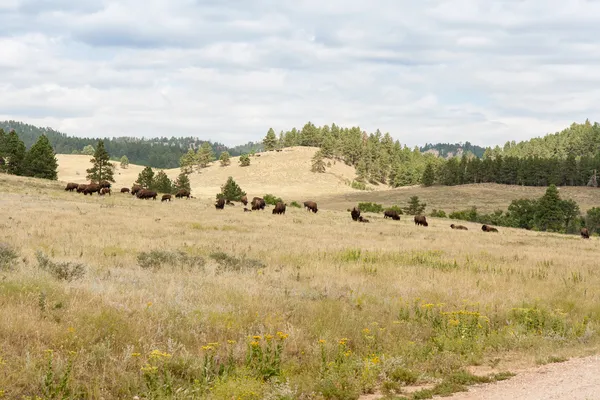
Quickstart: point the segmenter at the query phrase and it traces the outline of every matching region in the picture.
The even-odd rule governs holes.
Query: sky
[[[191,136],[232,145],[261,140],[271,126],[276,132],[302,126],[307,122],[359,127],[369,133],[379,129],[411,147],[428,143],[468,141],[485,146],[526,139],[559,131],[574,122],[595,121],[600,101],[600,0],[419,0],[133,0],[0,0],[0,120],[13,119],[83,137],[128,136]]]

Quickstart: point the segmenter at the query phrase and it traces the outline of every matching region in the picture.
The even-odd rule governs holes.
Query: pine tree
[[[5,153],[7,136],[2,128],[0,128],[0,170],[4,170],[6,165],[5,160],[6,155]]]
[[[81,154],[86,155],[93,155],[95,154],[95,150],[93,146],[91,145],[88,145],[84,146],[81,152]]]
[[[277,145],[277,138],[275,133],[273,129],[269,127],[269,129],[264,139],[263,138],[263,143],[265,151],[271,151],[276,149]]]
[[[27,153],[25,159],[26,175],[38,178],[57,180],[57,173],[58,163],[53,149],[46,135],[41,135],[37,141]]]
[[[11,130],[5,140],[6,171],[10,174],[19,175],[23,175],[26,171],[25,156],[26,158],[26,148],[24,144],[20,139],[15,131]]]
[[[366,182],[368,175],[368,171],[366,162],[364,158],[361,158],[358,162],[357,166],[356,167],[356,172],[357,176],[356,180],[360,182]]]
[[[557,189],[555,185],[550,185],[543,196],[538,200],[536,214],[534,220],[537,228],[543,231],[560,231],[563,225],[563,211],[561,207],[561,200]]]
[[[189,174],[192,173],[194,165],[198,164],[197,163],[197,158],[196,154],[194,150],[190,148],[187,153],[180,157],[180,158],[179,162],[181,171],[185,174]]]
[[[565,232],[569,233],[572,227],[571,226],[572,222],[576,220],[576,218],[580,216],[580,210],[578,205],[575,201],[571,199],[562,200],[560,204],[561,209],[564,222]]]
[[[215,160],[214,152],[209,142],[204,142],[201,147],[198,151],[197,156],[197,165],[199,169],[207,167],[209,163]]]
[[[222,197],[226,200],[233,201],[240,201],[242,197],[246,195],[246,192],[243,191],[238,184],[234,181],[232,177],[230,176],[225,184],[221,187],[221,191],[220,196],[218,194],[216,198]]]
[[[223,167],[227,166],[231,164],[230,156],[229,152],[225,151],[223,151],[220,156],[220,162]]]
[[[324,173],[326,170],[326,166],[324,161],[322,152],[319,149],[314,155],[312,159],[312,162],[311,171],[317,173]]]
[[[421,203],[418,197],[419,196],[412,196],[409,201],[408,206],[403,208],[405,214],[412,215],[421,215],[424,211],[426,207],[426,203]]]
[[[427,187],[433,185],[435,181],[435,174],[432,163],[428,163],[425,168],[421,181],[423,185]]]
[[[249,154],[244,154],[240,156],[239,159],[240,166],[244,167],[250,165],[250,159],[248,155]]]
[[[125,155],[123,155],[120,160],[120,165],[122,169],[124,169],[128,168],[129,164],[129,160],[127,156]]]
[[[150,166],[146,166],[139,174],[137,179],[135,183],[138,184],[147,189],[149,189],[153,188],[154,184],[154,172]]]
[[[163,170],[160,170],[153,178],[151,188],[161,193],[173,193],[173,183]]]
[[[189,192],[191,191],[191,187],[189,177],[184,173],[180,173],[174,184],[176,190],[186,190]]]
[[[105,180],[111,182],[115,182],[113,177],[114,169],[114,165],[110,161],[110,157],[108,153],[105,149],[103,140],[99,140],[93,157],[90,161],[92,164],[92,168],[85,170],[88,174],[86,178],[93,182],[99,182]]]
[[[335,140],[330,132],[329,134],[324,135],[323,140],[323,142],[321,147],[321,151],[324,158],[333,158],[334,154],[335,146]]]
[[[600,228],[600,207],[596,207],[589,209],[586,214],[585,222],[586,226],[590,232],[591,233],[597,233]]]

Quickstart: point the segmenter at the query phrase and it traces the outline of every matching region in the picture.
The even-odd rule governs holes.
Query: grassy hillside
[[[210,199],[176,200],[172,203],[140,200],[126,195],[88,196],[64,191],[62,183],[0,174],[0,276],[0,391],[7,399],[69,393],[75,398],[103,399],[144,398],[209,399],[358,399],[360,395],[385,390],[404,394],[423,388],[433,388],[434,393],[448,393],[484,379],[507,378],[506,374],[479,379],[464,372],[464,367],[476,365],[487,374],[597,351],[600,322],[600,274],[595,270],[598,240],[501,228],[499,235],[482,233],[479,225],[465,223],[470,231],[451,231],[448,220],[431,219],[429,228],[417,227],[408,220],[390,221],[373,215],[369,224],[352,222],[347,212],[324,209],[315,214],[292,208],[284,215],[273,215],[270,210],[245,214],[238,206],[216,211]],[[275,344],[280,345],[280,358],[257,358],[266,352],[273,356]],[[260,179],[247,172],[248,185]],[[428,391],[415,395],[426,399]]]

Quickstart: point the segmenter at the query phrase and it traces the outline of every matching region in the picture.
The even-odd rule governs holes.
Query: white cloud
[[[0,0],[0,94],[0,119],[16,119],[57,129],[80,136],[133,136],[192,135],[232,145],[260,139],[271,126],[277,131],[300,127],[309,120],[316,124],[359,125],[367,131],[381,130],[411,146],[428,142],[463,141],[491,145],[538,136],[593,117],[600,99],[600,34],[595,18],[600,14],[600,2],[577,0],[489,0],[425,1],[375,0],[371,3],[357,0],[254,1],[230,0]]]

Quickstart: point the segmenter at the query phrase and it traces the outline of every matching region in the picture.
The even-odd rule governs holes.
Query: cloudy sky
[[[151,0],[0,0],[0,119],[12,119],[52,128],[78,136],[196,136],[232,145],[262,138],[270,126],[277,131],[300,127],[309,120],[316,124],[357,125],[370,132],[378,128],[407,144],[468,141],[484,145],[502,144],[508,140],[521,140],[560,130],[573,122],[596,121],[600,97],[600,0],[418,0]]]

